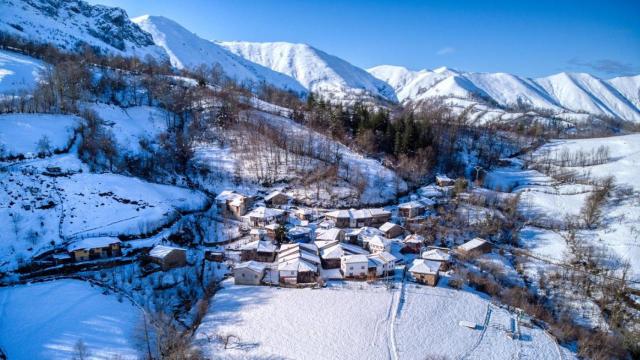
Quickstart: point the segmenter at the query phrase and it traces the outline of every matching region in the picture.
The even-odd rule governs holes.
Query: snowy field
[[[161,109],[155,107],[143,106],[137,106],[126,108],[122,108],[117,106],[98,103],[86,106],[96,112],[101,119],[105,121],[107,128],[111,130],[120,150],[124,152],[136,153],[140,152],[140,140],[143,139],[147,140],[152,144],[156,143],[158,134],[166,130],[170,115]]]
[[[212,358],[238,359],[273,358],[315,359],[416,359],[441,355],[482,359],[495,359],[498,353],[501,359],[510,359],[522,355],[539,359],[557,359],[560,351],[553,339],[539,329],[522,327],[522,340],[512,340],[506,336],[516,315],[490,304],[486,299],[474,293],[439,287],[434,288],[407,283],[402,291],[398,282],[395,289],[389,290],[381,284],[375,285],[357,282],[333,283],[322,289],[293,289],[247,286],[236,286],[227,280],[222,290],[215,295],[208,314],[196,334],[196,343]],[[218,335],[224,336],[233,335],[237,337],[226,348],[217,340]],[[463,319],[480,325],[474,330],[458,325]],[[572,357],[567,351],[563,350],[564,355]]]
[[[79,340],[83,341],[89,351],[91,359],[113,359],[117,354],[123,359],[137,359],[134,341],[135,328],[141,320],[141,314],[138,308],[125,299],[120,303],[116,295],[103,295],[103,289],[78,280],[56,280],[56,281],[11,287],[0,288],[0,346],[11,360],[70,359],[74,354],[74,347]]]
[[[18,95],[22,92],[31,91],[35,86],[39,76],[39,72],[45,65],[40,61],[31,57],[8,51],[0,50],[0,97],[4,96]]]
[[[623,136],[600,138],[569,140],[555,140],[541,147],[534,155],[540,156],[546,152],[550,153],[552,159],[553,158],[567,149],[571,153],[575,153],[580,150],[587,153],[594,151],[602,146],[608,147],[610,157],[609,161],[603,164],[584,167],[572,167],[566,168],[582,171],[589,171],[590,175],[596,177],[600,177],[615,176],[616,182],[633,186],[636,191],[640,191],[640,184],[638,181],[640,174],[640,134],[632,134]]]
[[[205,209],[208,204],[208,198],[201,192],[178,187],[150,183],[136,178],[107,173],[101,174],[88,173],[86,167],[73,154],[63,154],[9,166],[10,171],[0,173],[0,228],[5,229],[0,234],[0,269],[14,269],[21,262],[54,246],[86,237],[147,234],[177,219],[180,213]],[[49,165],[61,166],[62,171],[83,172],[63,177],[50,177],[42,174]]]
[[[9,156],[15,156],[21,154],[27,156],[32,156],[37,154],[39,150],[38,143],[44,138],[48,139],[49,151],[59,150],[66,148],[73,136],[74,128],[79,124],[80,118],[75,116],[67,115],[33,114],[6,114],[0,116],[0,149],[4,148],[4,155],[0,150],[0,157]]]

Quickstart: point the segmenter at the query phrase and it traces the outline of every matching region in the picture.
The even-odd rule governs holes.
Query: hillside
[[[152,36],[155,43],[166,51],[173,66],[179,69],[186,68],[195,68],[202,65],[212,66],[219,65],[225,75],[241,83],[251,82],[255,85],[265,82],[281,89],[288,90],[302,94],[306,93],[305,88],[292,78],[283,74],[247,60],[234,54],[223,47],[211,41],[203,39],[171,20],[164,17],[145,15],[132,20]]]
[[[578,120],[581,112],[603,116],[608,116],[640,123],[639,95],[638,90],[640,82],[637,77],[621,77],[606,81],[584,73],[562,73],[537,79],[525,78],[505,73],[483,73],[465,72],[444,68],[429,70],[412,71],[399,66],[381,65],[368,70],[371,74],[388,83],[394,88],[400,101],[405,102],[418,102],[433,98],[476,100],[481,104],[497,107],[519,109],[541,109],[548,110],[557,115],[565,113]]]
[[[142,58],[149,55],[161,60],[168,59],[164,50],[154,44],[152,37],[131,21],[125,11],[119,8],[110,7],[99,5],[91,5],[82,0],[62,1],[30,0],[2,0],[0,16],[0,31],[43,44],[49,43],[63,50],[74,51],[84,44],[113,55],[134,56]]]
[[[338,57],[329,54],[305,44],[296,44],[283,42],[263,43],[241,42],[219,42],[220,45],[247,59],[294,78],[308,90],[319,93],[324,96],[338,100],[351,100],[358,97],[366,97],[394,102],[397,100],[394,90],[386,83],[377,79],[361,69]]]

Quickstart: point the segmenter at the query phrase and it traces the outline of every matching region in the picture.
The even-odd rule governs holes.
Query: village
[[[110,260],[134,255],[147,272],[165,271],[186,266],[194,251],[204,251],[204,260],[216,263],[225,263],[236,285],[256,285],[291,287],[318,287],[330,280],[372,281],[381,280],[393,280],[397,274],[419,284],[437,286],[441,272],[447,272],[455,256],[474,256],[491,251],[491,243],[480,238],[473,238],[453,248],[430,245],[420,233],[425,229],[427,219],[436,214],[435,208],[451,201],[451,191],[455,181],[445,176],[437,176],[436,183],[424,187],[400,204],[379,208],[324,210],[294,205],[292,198],[281,191],[274,191],[262,197],[244,195],[236,191],[226,190],[217,195],[213,205],[221,220],[238,227],[238,236],[210,246],[193,248],[180,247],[165,238],[150,248],[138,247],[131,249],[126,240],[105,236],[80,239],[67,246],[65,250],[52,253],[44,263],[59,269],[69,266],[97,265]]]

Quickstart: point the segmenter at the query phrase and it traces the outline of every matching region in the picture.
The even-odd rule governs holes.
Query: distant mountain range
[[[39,42],[48,42],[71,52],[81,44],[88,44],[105,52],[126,56],[152,56],[160,60],[169,60],[175,68],[192,68],[203,64],[210,65],[219,64],[226,75],[241,82],[256,84],[262,82],[303,95],[312,90],[333,101],[350,102],[360,100],[381,103],[416,103],[433,98],[444,99],[446,105],[459,106],[480,105],[483,110],[502,114],[510,110],[524,111],[542,109],[558,114],[587,114],[612,117],[640,123],[640,75],[603,80],[586,73],[563,73],[536,79],[527,78],[505,73],[483,73],[467,72],[446,68],[412,71],[400,66],[383,65],[364,70],[342,59],[307,45],[282,42],[263,43],[245,42],[219,42],[203,39],[170,19],[154,16],[144,16],[131,20],[123,9],[89,4],[80,0],[0,0],[0,31],[24,37]]]

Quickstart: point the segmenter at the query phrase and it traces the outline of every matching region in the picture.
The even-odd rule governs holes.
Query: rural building
[[[491,251],[492,247],[491,243],[490,243],[483,239],[479,238],[475,238],[470,240],[463,244],[458,246],[456,249],[457,252],[464,255],[471,255],[476,254],[487,253]]]
[[[391,246],[391,242],[390,240],[377,235],[369,239],[367,243],[368,245],[369,251],[372,253],[377,253],[386,251],[390,251]]]
[[[351,214],[349,210],[337,210],[325,214],[325,217],[329,220],[333,222],[334,226],[341,228],[345,228],[350,227],[351,221]]]
[[[325,215],[327,219],[333,221],[336,227],[343,228],[351,227],[352,228],[357,228],[367,226],[379,226],[390,220],[391,216],[390,212],[382,209],[372,208],[373,209],[343,210],[338,210],[327,213]]]
[[[280,283],[291,284],[312,283],[316,281],[319,274],[319,268],[321,261],[318,255],[318,250],[316,246],[312,244],[297,243],[293,244],[286,244],[282,245],[278,254],[278,270]]]
[[[311,229],[307,227],[296,226],[287,231],[287,237],[290,242],[300,242],[305,243],[310,242],[311,238]]]
[[[244,195],[237,193],[233,191],[225,190],[218,195],[215,199],[216,206],[218,211],[221,215],[235,218],[239,220],[246,212],[248,208],[251,204],[251,199]]]
[[[441,187],[450,186],[454,185],[455,181],[447,176],[445,175],[437,175],[436,178],[436,184]]]
[[[276,239],[277,231],[280,227],[280,224],[276,224],[269,224],[264,227],[264,229],[266,232],[266,236],[271,239]]]
[[[411,234],[404,238],[403,243],[403,247],[402,251],[405,253],[419,253],[424,243],[425,239],[423,236],[416,234]]]
[[[266,196],[264,199],[266,205],[270,207],[274,207],[282,205],[288,204],[290,200],[289,196],[279,191],[274,191]]]
[[[263,229],[253,228],[250,231],[250,236],[251,240],[256,241],[262,240],[265,238],[266,234],[266,230]]]
[[[347,255],[351,255],[360,254],[365,255],[369,253],[365,250],[352,244],[333,242],[322,248],[320,248],[320,256],[322,263],[322,267],[325,269],[335,269],[340,268],[341,264],[342,257]]]
[[[162,245],[155,245],[150,251],[148,255],[149,260],[160,265],[163,271],[165,271],[174,268],[181,267],[186,265],[186,250],[181,248],[173,247]]]
[[[432,286],[436,286],[439,278],[439,271],[440,263],[423,259],[415,259],[408,270],[411,274],[416,282]]]
[[[258,227],[264,227],[269,224],[280,223],[284,222],[286,216],[286,212],[282,210],[278,209],[263,207],[258,207],[247,214],[243,217],[246,223],[251,226]]]
[[[99,237],[95,238],[89,238],[83,239],[72,244],[67,247],[67,250],[71,256],[76,261],[84,261],[117,256],[121,256],[121,242],[119,239],[110,237]]]
[[[368,256],[370,276],[374,274],[371,270],[375,270],[375,276],[378,277],[385,276],[389,276],[393,274],[395,270],[395,266],[397,258],[390,253],[385,251],[380,253],[374,254]]]
[[[296,218],[302,221],[309,221],[313,220],[314,216],[313,217],[313,212],[311,209],[301,208],[296,210],[295,209],[294,215]]]
[[[245,261],[247,262],[240,263],[235,266],[233,270],[235,285],[260,285],[265,271],[266,265],[255,261]]]
[[[272,262],[275,260],[276,252],[276,245],[269,240],[260,240],[251,242],[240,247],[240,257],[241,261],[249,261],[253,260],[263,262]]]
[[[330,228],[332,229],[322,230],[318,230],[317,234],[316,235],[316,241],[344,241],[345,237],[345,233],[344,230],[337,228]]]
[[[362,227],[360,228],[351,230],[345,235],[345,239],[350,242],[357,244],[363,247],[366,247],[366,244],[370,238],[377,235],[380,236],[385,236],[378,228],[372,227]]]
[[[401,217],[408,218],[412,218],[423,215],[426,209],[425,205],[420,202],[416,201],[411,201],[399,205],[398,210]]]
[[[340,270],[344,277],[345,278],[359,278],[363,279],[367,277],[369,273],[369,261],[367,256],[362,254],[355,255],[346,255],[342,257],[341,262]]]
[[[382,225],[379,228],[388,239],[392,239],[397,237],[403,234],[404,233],[404,229],[399,225],[391,222],[387,222]]]
[[[224,251],[218,251],[206,250],[205,253],[205,258],[207,261],[218,262],[223,262],[225,258],[225,256]]]
[[[421,255],[422,259],[439,262],[440,266],[439,270],[443,271],[447,269],[449,264],[451,260],[451,257],[449,253],[443,250],[439,249],[429,249],[431,250],[424,251]]]

